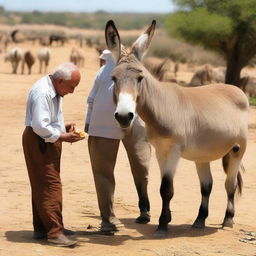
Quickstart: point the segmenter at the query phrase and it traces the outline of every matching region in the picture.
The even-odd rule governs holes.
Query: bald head
[[[69,93],[73,93],[75,88],[79,83],[81,78],[80,72],[77,66],[72,63],[63,63],[57,67],[50,77],[51,77],[54,86],[57,92],[60,96],[63,96]]]

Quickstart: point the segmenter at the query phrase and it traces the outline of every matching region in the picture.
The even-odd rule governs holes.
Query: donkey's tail
[[[241,172],[239,169],[237,176],[237,184],[238,194],[241,195],[242,193],[243,181],[241,173]],[[222,163],[223,167],[225,173],[227,174],[228,170],[228,167],[230,159],[230,153],[226,154],[222,159]],[[244,172],[245,170],[244,166],[241,162],[240,167],[240,169]]]

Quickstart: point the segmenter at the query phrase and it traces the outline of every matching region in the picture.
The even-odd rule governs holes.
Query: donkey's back
[[[248,100],[244,93],[238,88],[231,85],[217,84],[215,85],[211,85],[193,88],[181,88],[182,97],[184,102],[180,103],[183,109],[178,115],[184,115],[184,118],[183,142],[185,146],[182,156],[187,159],[195,161],[212,161],[222,157],[236,145],[245,148],[246,144],[248,125],[248,115],[249,105]]]

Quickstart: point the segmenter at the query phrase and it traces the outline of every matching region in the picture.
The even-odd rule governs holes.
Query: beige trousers
[[[99,208],[103,223],[111,223],[115,218],[113,207],[115,184],[114,171],[120,140],[93,136],[89,136],[88,143],[90,157],[97,195]],[[132,129],[127,132],[124,139],[122,141],[127,153],[132,173],[139,198],[139,205],[140,213],[149,213],[150,207],[147,190],[148,180],[148,172],[151,154],[151,149],[150,145],[146,139],[145,128],[140,125],[134,125]]]

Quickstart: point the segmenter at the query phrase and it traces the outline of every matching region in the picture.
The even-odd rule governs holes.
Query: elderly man
[[[70,93],[73,93],[80,81],[80,73],[77,67],[71,63],[63,63],[51,74],[45,76],[36,82],[29,93],[27,104],[25,123],[26,127],[23,134],[23,148],[27,167],[32,191],[32,207],[33,215],[34,237],[36,239],[48,238],[48,242],[53,245],[70,247],[75,245],[76,241],[69,239],[66,235],[74,234],[74,232],[69,230],[64,229],[62,214],[62,188],[60,176],[60,163],[62,142],[68,142],[73,143],[83,139],[75,131],[75,126],[73,123],[64,125],[64,121],[62,113],[62,97]]]

